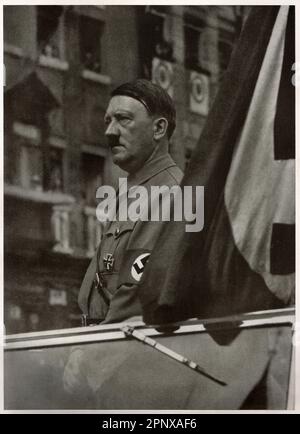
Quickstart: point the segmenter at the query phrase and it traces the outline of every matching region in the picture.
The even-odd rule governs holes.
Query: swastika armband
[[[136,249],[134,250],[128,250],[125,255],[123,263],[121,267],[119,279],[118,283],[118,287],[123,284],[138,284],[141,279],[147,262],[150,256],[151,251],[144,249]]]

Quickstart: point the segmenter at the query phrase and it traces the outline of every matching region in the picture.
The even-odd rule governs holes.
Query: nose
[[[105,136],[119,136],[119,131],[116,122],[113,120],[111,120],[111,121],[108,125],[105,132]]]

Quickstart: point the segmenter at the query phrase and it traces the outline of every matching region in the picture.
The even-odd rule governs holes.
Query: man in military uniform
[[[152,186],[166,186],[170,188],[179,184],[182,178],[182,172],[176,165],[168,152],[169,142],[176,125],[176,114],[173,102],[167,93],[160,87],[146,80],[141,79],[122,85],[114,90],[105,115],[106,135],[112,154],[113,162],[129,174],[127,181],[128,187],[127,192],[131,187],[144,186],[149,193]],[[79,296],[79,304],[83,312],[84,324],[105,323],[119,322],[134,316],[141,315],[141,308],[138,297],[138,285],[147,261],[158,238],[163,225],[163,221],[151,221],[149,216],[149,221],[116,220],[107,222],[105,232],[97,251],[89,266],[81,286]],[[118,194],[116,218],[124,196]],[[150,207],[150,200],[144,200],[142,206],[147,211]]]

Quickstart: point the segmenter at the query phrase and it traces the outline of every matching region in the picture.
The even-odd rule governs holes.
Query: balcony
[[[98,221],[96,215],[96,209],[91,207],[82,207],[79,212],[83,218],[79,220],[82,224],[81,231],[85,235],[83,243],[74,243],[74,237],[72,237],[72,225],[76,219],[74,209],[69,205],[57,205],[53,207],[52,222],[52,226],[55,240],[55,244],[53,248],[54,252],[71,255],[78,257],[84,257],[91,258],[95,253],[97,247],[101,239],[103,226]]]
[[[14,185],[5,184],[4,189],[4,193],[6,197],[9,197],[24,201],[49,204],[49,205],[65,203],[70,204],[74,203],[74,198],[71,196],[63,193],[57,192],[45,192],[38,189],[27,189]]]
[[[7,251],[19,254],[25,252],[33,254],[41,250],[81,258],[91,258],[94,254],[102,235],[103,228],[96,216],[96,209],[83,204],[77,205],[73,197],[62,193],[25,189],[17,186],[5,185],[4,189],[5,197],[5,246]]]

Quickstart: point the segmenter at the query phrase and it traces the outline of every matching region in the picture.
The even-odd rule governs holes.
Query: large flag
[[[270,7],[262,6],[253,8],[245,25],[239,42],[187,172],[181,186],[205,186],[205,228],[199,233],[185,233],[186,222],[168,222],[151,256],[144,273],[140,290],[145,322],[155,324],[178,321],[193,317],[209,317],[282,307],[292,303],[294,295],[295,249],[294,173],[295,169],[295,91],[292,78],[295,53],[295,25],[294,6]]]

